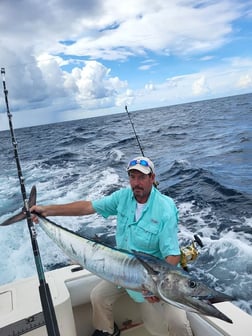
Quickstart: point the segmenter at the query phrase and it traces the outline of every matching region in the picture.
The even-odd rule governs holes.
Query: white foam
[[[29,176],[27,183],[27,192],[31,187],[33,180],[36,180],[37,194],[37,204],[59,204],[71,202],[80,199],[88,199],[93,200],[104,195],[111,186],[120,184],[119,177],[115,170],[111,168],[100,171],[91,168],[89,174],[79,175],[78,180],[66,187],[63,182],[59,187],[57,184],[62,178],[68,174],[77,173],[73,166],[68,169],[59,168],[56,170],[52,169],[45,173],[47,178],[43,177],[41,165],[37,165],[33,174]],[[0,244],[0,284],[10,282],[14,280],[34,275],[36,271],[29,233],[26,222],[26,220],[6,227],[1,227]],[[61,251],[45,234],[39,227],[36,227],[38,235],[37,238],[41,257],[43,265],[49,265],[69,262],[68,258]],[[51,219],[57,223],[75,231],[84,226],[93,226],[108,225],[107,221],[97,215],[77,217],[52,217]],[[2,179],[2,183],[0,186],[0,208],[8,209],[10,201],[5,197],[11,197],[20,190],[16,177],[11,177],[6,180]],[[15,213],[5,212],[0,218],[0,223]],[[20,204],[16,205],[17,213],[22,207],[22,200],[20,195]],[[114,219],[110,219],[109,224],[115,225]]]

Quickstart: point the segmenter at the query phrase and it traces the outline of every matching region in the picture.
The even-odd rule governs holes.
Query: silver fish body
[[[221,293],[209,287],[201,281],[199,281],[183,270],[155,257],[140,252],[134,251],[131,253],[113,248],[81,236],[43,217],[39,216],[39,222],[41,227],[54,242],[72,259],[94,274],[119,286],[138,291],[147,290],[151,292],[162,300],[185,310],[215,317],[223,320],[227,322],[232,323],[230,319],[215,307],[212,303],[233,300],[230,296]]]
[[[214,290],[202,282],[194,278],[189,274],[178,267],[169,264],[165,261],[143,253],[135,251],[129,252],[116,249],[79,235],[59,225],[44,217],[37,214],[40,225],[47,234],[63,251],[70,258],[81,265],[89,271],[104,279],[114,283],[119,286],[129,289],[140,291],[145,290],[149,291],[162,300],[185,310],[218,318],[227,322],[232,323],[232,321],[212,304],[225,301],[233,301],[232,297]],[[15,215],[1,223],[0,226],[10,225],[25,218],[26,216],[24,208],[20,213]],[[36,187],[33,186],[29,200],[29,208],[36,203]]]
[[[142,289],[154,290],[155,285],[153,283],[152,279],[148,276],[148,272],[142,264],[137,259],[134,255],[107,246],[79,235],[54,223],[43,217],[39,217],[39,224],[46,233],[64,252],[68,257],[76,262],[92,273],[93,273],[104,279],[123,287],[135,290],[144,290]]]

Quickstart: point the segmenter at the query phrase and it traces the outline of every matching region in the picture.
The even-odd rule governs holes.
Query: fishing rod
[[[40,299],[41,301],[44,317],[47,330],[48,336],[60,336],[58,325],[55,312],[49,287],[46,281],[41,259],[38,245],[37,240],[35,227],[32,221],[31,216],[29,204],[26,194],[26,190],[20,162],[18,153],[17,144],[15,137],[12,121],[12,116],[9,109],[8,96],[8,91],[6,87],[5,76],[5,68],[1,68],[1,72],[3,85],[3,89],[4,93],[8,119],[14,153],[20,185],[21,191],[22,196],[24,204],[23,211],[26,215],[27,223],[30,235],[33,252],[38,275],[40,285],[39,286]]]
[[[203,244],[201,240],[198,235],[194,234],[194,240],[192,241],[190,245],[186,246],[180,248],[181,256],[180,264],[185,271],[189,272],[189,270],[187,264],[193,261],[197,258],[199,253],[195,243],[201,247],[203,247]],[[135,129],[134,124],[131,118],[130,114],[128,110],[127,105],[125,105],[125,111],[126,111],[133,130],[139,148],[143,157],[144,155],[145,157],[143,149],[140,143],[140,141]],[[157,189],[159,182],[158,181],[154,181],[154,185]]]
[[[130,114],[128,110],[127,105],[125,105],[125,111],[126,111],[130,122],[136,139],[138,146],[143,157],[145,157],[145,155],[142,147],[138,136],[135,129],[134,124],[131,118]],[[159,182],[158,181],[154,181],[154,183],[153,183],[156,189],[159,184]]]
[[[125,105],[125,109],[127,113],[128,117],[132,127],[135,137],[137,141],[138,146],[141,152],[142,156],[145,156],[144,153],[143,149],[140,143],[140,141],[137,134],[133,123],[129,112],[127,106],[128,105]]]

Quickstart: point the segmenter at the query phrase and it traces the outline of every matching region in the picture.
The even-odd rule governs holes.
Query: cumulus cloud
[[[67,117],[78,118],[83,112],[92,110],[94,115],[116,111],[117,107],[126,104],[135,104],[134,108],[153,107],[162,104],[169,104],[191,100],[212,97],[231,92],[233,88],[241,90],[251,86],[251,58],[245,57],[219,58],[215,52],[231,42],[239,30],[234,30],[234,23],[244,17],[251,19],[251,4],[236,0],[225,0],[221,1],[209,0],[200,1],[162,0],[151,1],[146,0],[119,2],[112,0],[60,0],[48,1],[13,0],[0,2],[0,32],[0,65],[6,68],[6,77],[13,111],[21,111],[26,116],[30,115],[29,122],[39,123],[49,121],[59,121]],[[194,60],[194,70],[185,69],[185,64],[191,64]],[[183,66],[174,67],[174,59],[178,60]],[[210,65],[214,61],[219,61],[220,67]],[[0,101],[1,108],[4,101]]]
[[[119,94],[121,90],[127,87],[127,81],[122,81],[117,77],[111,77],[109,74],[110,70],[100,63],[95,61],[87,61],[85,66],[81,69],[76,67],[72,72],[73,73],[67,75],[68,78],[70,75],[75,84],[76,92],[76,99],[80,106],[87,107],[87,103],[90,108],[96,107],[106,107],[111,106],[113,100],[114,104],[115,97]]]

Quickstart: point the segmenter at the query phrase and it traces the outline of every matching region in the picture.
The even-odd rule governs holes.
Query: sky
[[[13,117],[13,125],[17,128],[124,112],[126,104],[130,112],[157,107],[228,96],[252,92],[252,0],[129,0],[125,1],[109,0],[0,0],[0,67],[5,69],[5,77],[0,80],[5,81],[8,92],[9,107]],[[8,128],[4,91],[0,90],[0,131]]]

